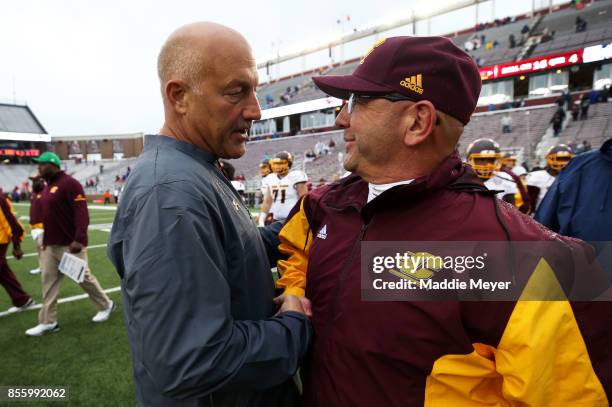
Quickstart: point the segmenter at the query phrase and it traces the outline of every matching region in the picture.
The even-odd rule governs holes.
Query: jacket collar
[[[48,182],[46,183],[53,183],[57,181],[65,175],[65,173],[62,169],[55,174],[47,179],[44,179]]]
[[[612,161],[612,138],[604,142],[600,149],[600,152],[603,158],[609,161]]]
[[[410,184],[396,186],[386,191],[367,205],[368,183],[357,175],[352,175],[341,180],[335,187],[331,188],[323,202],[328,206],[340,210],[352,207],[360,211],[366,206],[374,206],[378,208],[404,202],[409,199],[413,200],[417,196],[421,196],[444,188],[457,191],[480,193],[490,193],[471,168],[463,163],[456,150],[454,153],[445,158],[431,174],[416,179]]]
[[[144,150],[153,149],[157,147],[164,146],[178,150],[189,155],[198,161],[205,162],[215,165],[217,165],[218,157],[208,151],[198,148],[191,144],[163,135],[145,135]]]

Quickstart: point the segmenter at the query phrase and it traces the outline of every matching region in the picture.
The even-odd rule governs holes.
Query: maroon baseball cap
[[[451,40],[443,37],[423,37],[401,36],[382,39],[374,44],[361,60],[354,72],[350,75],[313,77],[315,84],[324,92],[332,96],[347,100],[351,93],[371,95],[397,93],[404,95],[415,101],[428,100],[439,110],[467,124],[476,106],[481,91],[481,79],[478,67],[469,55],[453,44]]]

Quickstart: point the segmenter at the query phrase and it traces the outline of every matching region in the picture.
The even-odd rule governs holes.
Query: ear
[[[423,142],[433,131],[437,118],[437,113],[435,108],[431,102],[425,100],[417,102],[411,106],[406,113],[406,119],[410,119],[405,122],[406,126],[405,128],[403,141],[406,146],[415,146]]]
[[[187,96],[188,88],[185,82],[178,80],[171,80],[166,83],[164,90],[165,95],[168,102],[174,108],[177,113],[182,115],[187,112]]]

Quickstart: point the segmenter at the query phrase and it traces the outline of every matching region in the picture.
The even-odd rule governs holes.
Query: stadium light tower
[[[257,69],[261,69],[266,68],[267,64],[279,64],[283,62],[291,60],[339,45],[375,35],[396,28],[408,25],[413,23],[413,34],[416,34],[416,22],[464,8],[491,0],[448,0],[446,1],[432,2],[420,4],[417,12],[411,9],[403,16],[399,18],[398,17],[362,28],[355,32],[350,32],[337,38],[318,42],[287,53],[283,55],[278,54],[259,60],[257,65]]]

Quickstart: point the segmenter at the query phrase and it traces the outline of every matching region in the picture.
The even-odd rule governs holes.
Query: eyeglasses
[[[382,95],[370,95],[364,94],[360,95],[360,94],[351,93],[347,103],[347,111],[350,116],[353,112],[357,99],[384,99],[392,102],[403,101],[415,101],[411,98],[398,93],[394,93]]]

